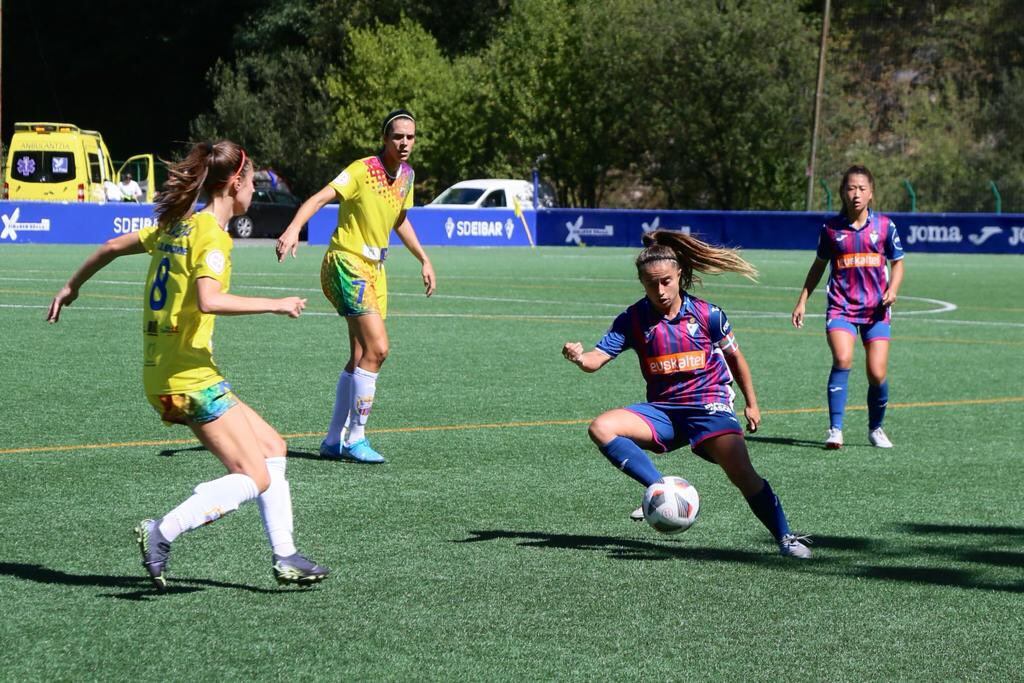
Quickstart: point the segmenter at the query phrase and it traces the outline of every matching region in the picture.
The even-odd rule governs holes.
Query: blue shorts
[[[854,337],[859,333],[863,344],[867,344],[873,341],[884,340],[889,341],[891,334],[891,328],[890,323],[883,321],[864,323],[854,323],[841,318],[826,319],[826,333],[834,331],[840,331],[848,333]]]
[[[715,403],[704,405],[681,405],[665,403],[637,403],[624,408],[642,418],[651,429],[655,452],[668,452],[678,449],[688,442],[691,449],[695,450],[700,443],[710,438],[724,434],[743,434],[742,427],[731,405],[724,403]]]

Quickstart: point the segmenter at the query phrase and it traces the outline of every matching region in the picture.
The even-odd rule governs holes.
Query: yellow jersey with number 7
[[[147,395],[173,394],[198,391],[224,380],[212,358],[212,339],[215,315],[201,312],[198,307],[196,280],[206,276],[221,283],[221,290],[226,292],[230,286],[232,240],[210,212],[199,212],[173,225],[149,227],[139,231],[139,238],[152,259],[146,282],[143,319],[144,387]]]

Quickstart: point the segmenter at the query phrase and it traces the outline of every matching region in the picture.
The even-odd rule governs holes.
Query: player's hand
[[[421,273],[425,290],[426,297],[429,297],[433,294],[436,288],[436,276],[431,263],[428,259],[422,265]]]
[[[884,293],[882,299],[882,306],[890,306],[894,304],[897,299],[896,292],[888,288]]]
[[[78,292],[65,285],[57,294],[52,301],[47,314],[46,321],[50,323],[55,323],[59,322],[60,313],[64,306],[70,306],[77,298]]]
[[[744,416],[747,422],[747,431],[750,433],[755,433],[758,429],[761,422],[761,417],[759,409],[756,405],[754,406],[746,406],[744,410]]]
[[[562,354],[567,360],[575,364],[579,364],[583,354],[583,348],[581,343],[567,343],[563,345]]]
[[[798,303],[793,312],[791,318],[792,323],[795,328],[799,329],[803,327],[805,311],[805,303]]]
[[[300,316],[306,305],[308,299],[297,297],[287,297],[278,300],[280,305],[274,312],[281,315],[286,315],[292,318],[296,318]]]
[[[279,263],[283,261],[286,256],[289,252],[294,259],[296,255],[299,239],[299,230],[294,231],[289,228],[278,238],[276,245],[276,252]]]

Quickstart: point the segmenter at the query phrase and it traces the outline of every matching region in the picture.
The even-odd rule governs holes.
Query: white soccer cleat
[[[869,440],[872,446],[880,448],[892,448],[893,444],[887,436],[881,427],[879,427],[869,432]]]
[[[810,559],[812,554],[810,549],[807,547],[811,542],[808,536],[804,535],[790,534],[786,534],[779,542],[779,546],[780,554],[785,557],[790,557],[798,559]]]
[[[635,522],[639,522],[644,521],[644,515],[642,506],[632,511],[629,516],[631,520]]]
[[[843,445],[843,437],[842,430],[837,428],[829,428],[827,437],[825,443],[825,449],[834,450],[840,449]]]

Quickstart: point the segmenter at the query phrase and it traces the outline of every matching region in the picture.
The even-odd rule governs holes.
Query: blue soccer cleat
[[[333,445],[328,445],[325,441],[321,443],[320,452],[321,457],[328,459],[354,463],[369,464],[380,464],[386,462],[385,458],[375,451],[370,445],[368,439],[364,438],[350,445],[344,445],[340,443]]]
[[[380,464],[386,462],[385,458],[370,446],[368,439],[364,438],[349,445],[342,446],[342,459],[354,462],[369,464]]]

